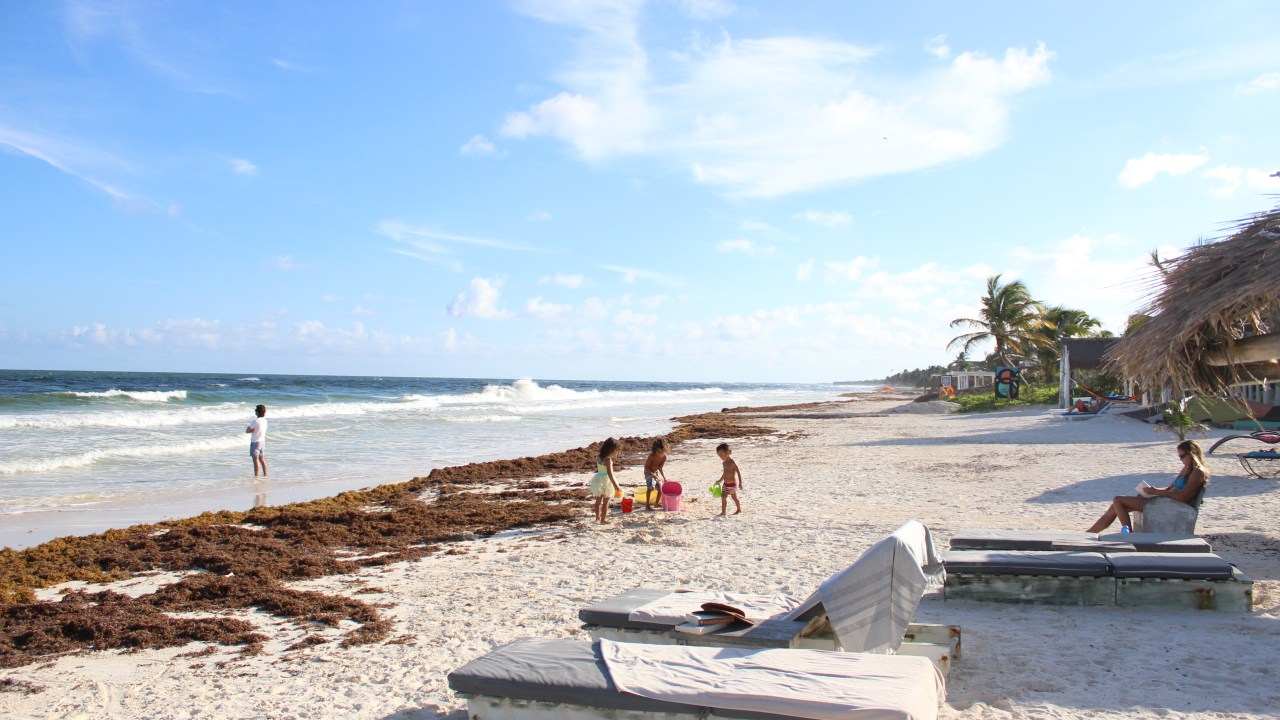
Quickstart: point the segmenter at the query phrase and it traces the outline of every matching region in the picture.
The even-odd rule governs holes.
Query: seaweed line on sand
[[[82,537],[63,537],[25,550],[0,549],[0,667],[18,667],[66,653],[93,650],[173,647],[194,641],[243,646],[241,654],[257,654],[266,638],[253,623],[227,615],[252,608],[291,621],[303,628],[336,627],[344,620],[358,624],[340,641],[345,645],[386,641],[392,626],[372,604],[349,597],[289,589],[284,583],[353,572],[362,568],[418,559],[445,550],[444,544],[522,527],[564,522],[576,517],[588,497],[585,488],[554,489],[534,478],[579,472],[592,466],[599,444],[546,455],[441,468],[406,482],[342,493],[331,498],[253,510],[212,512],[181,520],[135,526]],[[677,417],[677,426],[663,438],[673,447],[689,439],[748,437],[771,434],[774,429],[750,424],[726,412]],[[159,571],[192,573],[178,581],[137,598],[108,590],[67,592],[56,602],[38,602],[33,591],[67,582],[108,583]],[[644,458],[654,438],[622,437],[620,465]],[[310,633],[288,649],[299,650],[328,641]],[[514,487],[496,492],[470,492],[471,487],[515,483]],[[172,613],[200,613],[205,617],[175,617]]]

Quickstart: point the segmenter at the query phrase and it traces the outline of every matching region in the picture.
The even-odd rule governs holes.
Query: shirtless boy
[[[722,504],[722,510],[718,517],[725,517],[727,509],[727,501],[731,496],[735,505],[735,515],[741,513],[741,507],[738,495],[738,491],[745,488],[742,475],[736,463],[731,456],[731,451],[727,443],[722,443],[715,449],[722,462],[722,474],[720,481],[722,488],[721,496]]]
[[[644,468],[644,477],[646,484],[645,506],[648,511],[653,509],[652,501],[655,496],[661,497],[661,484],[667,481],[664,470],[664,466],[667,458],[667,442],[661,438],[653,442],[650,454],[646,460]]]

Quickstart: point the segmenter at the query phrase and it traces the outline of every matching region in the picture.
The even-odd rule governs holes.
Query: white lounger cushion
[[[928,720],[934,718],[945,692],[944,678],[927,658],[787,649],[757,650],[651,645],[601,640],[600,651],[616,689],[655,700],[721,709],[758,712],[816,720]]]

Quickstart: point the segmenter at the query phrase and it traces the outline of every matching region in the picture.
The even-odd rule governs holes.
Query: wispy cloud
[[[739,239],[735,240],[728,240],[720,242],[716,247],[720,252],[731,253],[735,252],[750,255],[769,255],[775,252],[776,248],[770,245],[762,245],[749,240]]]
[[[1271,193],[1280,192],[1280,177],[1276,177],[1261,169],[1256,168],[1233,166],[1223,164],[1207,169],[1202,173],[1203,177],[1216,183],[1209,191],[1217,195],[1232,195],[1244,188],[1258,192]]]
[[[506,154],[499,151],[492,141],[481,135],[474,135],[465,142],[459,149],[459,154],[471,157],[502,157]]]
[[[812,276],[815,262],[812,258],[798,265],[796,273],[796,279],[799,281],[808,281]]]
[[[1263,73],[1248,82],[1237,85],[1237,91],[1247,94],[1253,94],[1266,92],[1280,90],[1280,71]]]
[[[292,255],[281,255],[263,262],[263,268],[269,270],[288,272],[305,269],[307,265],[298,261]]]
[[[254,163],[248,160],[239,158],[231,158],[228,162],[233,172],[243,175],[252,176],[258,175],[259,169]]]
[[[525,221],[530,222],[546,222],[552,219],[551,213],[544,210],[539,210],[525,216]]]
[[[825,212],[810,210],[796,216],[810,223],[831,228],[846,226],[852,224],[852,216],[846,212]]]
[[[862,256],[858,256],[848,261],[828,261],[824,263],[828,271],[826,277],[827,281],[846,281],[857,280],[863,276],[864,271],[878,266],[880,262],[879,257],[873,258]]]
[[[376,232],[398,242],[422,239],[439,242],[523,252],[542,252],[540,248],[517,242],[440,232],[426,227],[416,226],[401,222],[388,220],[378,223]],[[441,245],[433,245],[438,251]]]
[[[0,125],[0,145],[18,153],[37,159],[109,195],[120,205],[129,205],[144,201],[112,184],[98,178],[95,169],[102,170],[111,168],[118,172],[128,166],[123,161],[99,150],[38,133],[27,132]]]
[[[300,63],[280,58],[272,58],[271,64],[280,69],[296,73],[309,74],[316,72],[316,68]]]
[[[947,42],[946,35],[942,34],[930,38],[925,42],[924,47],[925,51],[934,56],[940,59],[948,59],[951,55],[952,51]]]
[[[87,65],[91,60],[88,56],[96,44],[109,43],[136,63],[181,89],[206,94],[235,95],[228,82],[214,76],[210,69],[218,66],[215,58],[209,56],[210,43],[194,36],[195,29],[173,20],[172,15],[139,3],[111,3],[82,0],[70,0],[65,6],[66,36],[73,49]]]
[[[620,274],[624,283],[630,284],[640,279],[659,284],[674,287],[679,287],[686,284],[685,280],[681,277],[645,270],[616,265],[600,265],[601,269]]]
[[[990,151],[1004,141],[1011,97],[1048,81],[1052,53],[1042,45],[1031,49],[1009,47],[1000,58],[969,51],[932,60],[937,65],[916,76],[890,82],[864,63],[878,50],[824,39],[800,37],[730,38],[709,46],[697,41],[683,53],[649,53],[636,34],[638,4],[528,2],[520,5],[530,16],[581,30],[574,58],[557,78],[565,90],[505,119],[501,134],[516,139],[546,136],[567,142],[587,161],[643,152],[687,167],[695,179],[736,196],[777,196],[877,176],[925,168]]]
[[[1149,152],[1142,157],[1128,160],[1117,179],[1121,186],[1135,188],[1148,184],[1162,174],[1183,175],[1208,162],[1209,158],[1207,154],[1158,154]]]
[[[389,248],[391,252],[430,263],[442,265],[458,271],[462,268],[461,261],[455,257],[456,246],[478,247],[520,252],[543,252],[540,248],[525,244],[494,239],[439,232],[433,229],[385,219],[376,225],[375,232],[396,242],[402,246]]]
[[[582,287],[586,282],[586,278],[580,274],[569,274],[555,273],[557,274],[544,276],[539,279],[538,284],[541,285],[553,284],[572,289],[577,289]]]

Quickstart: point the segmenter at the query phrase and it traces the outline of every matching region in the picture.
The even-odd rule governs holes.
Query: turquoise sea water
[[[575,447],[612,435],[653,435],[668,431],[673,416],[745,405],[770,405],[829,399],[858,388],[840,385],[670,383],[476,379],[29,371],[0,371],[0,545],[20,546],[25,539],[101,529],[127,521],[151,521],[206,509],[245,509],[255,502],[278,503],[326,496],[344,490],[407,480],[444,465],[533,455]],[[245,429],[258,403],[268,405],[267,480],[253,478]]]

